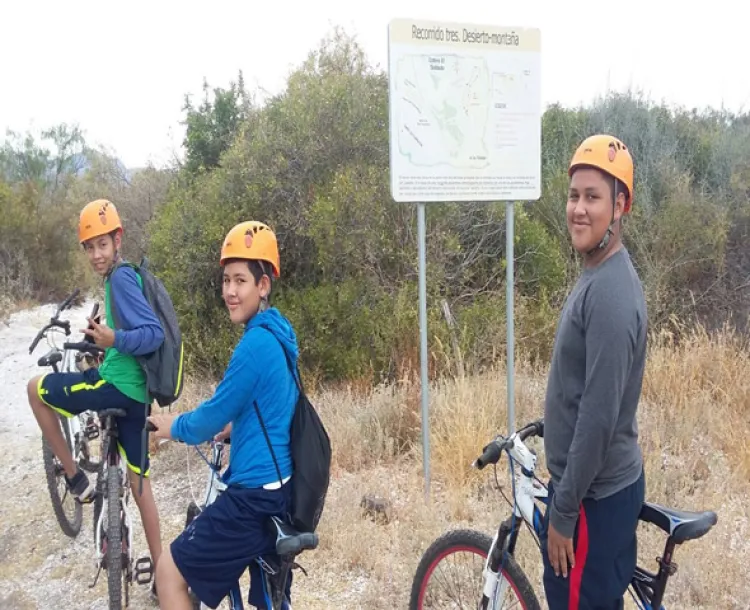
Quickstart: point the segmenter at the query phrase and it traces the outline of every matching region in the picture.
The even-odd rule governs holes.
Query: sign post
[[[430,489],[430,457],[426,269],[426,203],[449,202],[506,201],[506,243],[508,358],[508,428],[515,429],[514,389],[513,266],[514,202],[539,199],[541,192],[541,35],[539,30],[482,25],[445,23],[423,20],[395,19],[389,25],[389,89],[391,194],[395,202],[418,203],[419,293],[422,435],[426,499]]]

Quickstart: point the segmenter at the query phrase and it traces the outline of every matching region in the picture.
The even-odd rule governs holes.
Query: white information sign
[[[394,200],[398,202],[483,201],[537,200],[541,193],[541,36],[539,30],[442,23],[420,20],[396,19],[389,24],[389,68],[391,189]]]

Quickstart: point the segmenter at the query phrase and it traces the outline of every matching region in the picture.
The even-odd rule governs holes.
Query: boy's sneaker
[[[78,470],[71,480],[65,474],[65,479],[69,490],[74,497],[81,503],[88,503],[94,500],[95,483],[90,483],[83,470],[79,469]]]

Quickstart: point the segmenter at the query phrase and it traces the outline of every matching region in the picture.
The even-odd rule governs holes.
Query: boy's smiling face
[[[269,278],[265,274],[257,284],[246,260],[238,260],[227,263],[223,270],[223,280],[222,295],[229,312],[230,320],[235,324],[243,324],[247,322],[258,312],[262,299],[268,296],[270,288]]]
[[[84,242],[83,246],[90,263],[95,272],[100,276],[104,277],[109,271],[114,263],[116,254],[121,245],[121,236],[119,230],[114,236],[107,234],[95,237]]]

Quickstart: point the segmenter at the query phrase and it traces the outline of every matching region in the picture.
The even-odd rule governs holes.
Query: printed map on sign
[[[398,129],[398,142],[400,153],[409,158],[413,165],[430,166],[444,164],[457,168],[485,168],[489,163],[485,139],[489,118],[490,75],[485,59],[446,54],[432,55],[408,55],[399,59],[397,66],[396,78]]]

